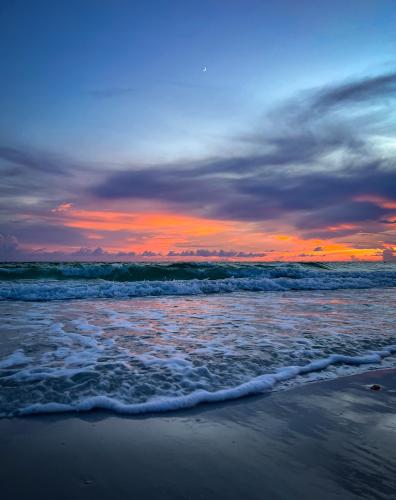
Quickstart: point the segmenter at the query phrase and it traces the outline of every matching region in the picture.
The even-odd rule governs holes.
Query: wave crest
[[[149,296],[178,295],[192,295],[236,292],[241,291],[264,291],[319,290],[354,289],[396,287],[396,273],[383,273],[379,272],[363,273],[339,273],[317,272],[304,277],[283,277],[271,278],[267,277],[251,278],[232,278],[213,280],[206,279],[155,281],[118,282],[105,280],[67,280],[61,281],[51,280],[7,282],[0,282],[0,300],[45,301],[75,299],[115,298],[123,298]]]

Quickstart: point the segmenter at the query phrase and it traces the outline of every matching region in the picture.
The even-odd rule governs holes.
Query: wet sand
[[[191,410],[141,417],[122,417],[103,412],[81,414],[37,416],[0,420],[0,493],[3,500],[48,499],[245,499],[387,499],[396,498],[396,370],[383,370],[331,381],[310,384],[296,389],[243,399],[219,405],[205,405]],[[382,384],[382,391],[371,391],[367,385]]]

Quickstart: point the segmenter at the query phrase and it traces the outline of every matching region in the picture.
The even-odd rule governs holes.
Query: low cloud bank
[[[49,251],[45,249],[30,250],[25,248],[20,245],[16,237],[12,235],[5,235],[0,233],[0,261],[6,262],[21,261],[125,261],[159,259],[163,260],[177,258],[207,258],[230,259],[251,259],[264,257],[267,253],[237,251],[229,250],[215,250],[203,249],[178,251],[170,251],[166,254],[164,254],[150,250],[146,250],[142,252],[129,251],[125,252],[112,252],[99,247],[93,249],[88,247],[82,247],[75,251],[66,252],[56,251]]]
[[[245,252],[241,251],[224,250],[222,249],[218,250],[200,249],[195,250],[187,250],[179,252],[175,251],[171,251],[166,255],[169,257],[209,257],[232,258],[258,258],[266,256],[266,253]]]

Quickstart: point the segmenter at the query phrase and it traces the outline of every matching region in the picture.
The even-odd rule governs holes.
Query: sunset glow
[[[43,9],[43,26],[30,22],[36,15],[33,5],[22,11],[10,5],[0,36],[9,51],[5,71],[9,79],[1,95],[4,138],[0,148],[0,167],[2,174],[0,218],[0,260],[177,260],[181,259],[290,260],[379,260],[393,258],[396,241],[395,111],[396,73],[390,62],[395,52],[385,40],[387,32],[394,39],[393,10],[366,5],[357,11],[341,3],[339,9],[349,11],[332,23],[334,6],[288,4],[289,17],[274,4],[255,1],[249,10],[239,1],[224,9],[224,5],[157,5],[154,11],[130,1],[120,8],[110,4],[92,10],[86,5],[67,7],[62,2],[57,8]],[[309,32],[300,29],[308,18],[329,30],[332,44],[320,42],[312,52]],[[345,21],[350,14],[363,33],[380,28],[376,36],[354,37]],[[91,23],[75,30],[73,22],[94,15]],[[23,46],[17,33],[22,31],[31,42]],[[207,27],[198,34],[198,19]],[[59,26],[56,38],[50,26]],[[163,19],[158,26],[152,19]]]
[[[304,239],[297,235],[263,231],[261,223],[217,220],[171,213],[145,212],[126,212],[103,210],[76,209],[70,203],[65,203],[39,218],[47,224],[55,224],[59,227],[79,229],[87,240],[100,247],[104,244],[109,253],[134,252],[141,254],[148,252],[154,254],[145,256],[156,260],[187,259],[181,254],[183,250],[206,249],[223,249],[228,250],[237,249],[247,255],[251,253],[253,257],[245,257],[256,261],[287,260],[295,261],[308,260],[347,260],[354,258],[369,260],[378,260],[379,248],[358,249],[350,245],[335,242],[330,239]],[[329,234],[347,230],[354,230],[356,226],[351,224],[342,224],[335,226],[329,226],[324,228]],[[49,252],[65,251],[65,244],[47,246]],[[80,246],[70,245],[66,250],[70,252],[78,250]],[[205,256],[206,260],[218,260],[219,256]],[[30,248],[37,251],[40,247],[38,242]],[[239,258],[230,256],[228,260],[239,260]]]

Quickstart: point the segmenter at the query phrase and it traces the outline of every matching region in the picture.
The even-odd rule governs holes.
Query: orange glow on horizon
[[[123,212],[91,211],[84,210],[70,210],[68,213],[68,218],[63,221],[65,226],[83,229],[106,231],[138,231],[149,232],[154,229],[161,231],[175,229],[181,233],[189,235],[200,236],[215,234],[222,231],[227,227],[231,227],[232,223],[201,218],[167,213],[138,213],[134,214]]]
[[[258,223],[209,219],[197,216],[183,215],[167,212],[136,212],[78,209],[69,205],[66,210],[51,211],[50,220],[64,226],[81,230],[87,239],[92,241],[93,247],[101,246],[108,252],[133,252],[141,253],[146,250],[161,254],[153,258],[165,259],[169,251],[180,253],[184,250],[193,250],[205,248],[250,253],[264,253],[265,256],[253,258],[257,261],[275,261],[280,260],[301,261],[305,260],[326,261],[339,261],[355,259],[370,260],[379,260],[379,248],[354,248],[352,244],[320,239],[305,239],[294,233],[293,227],[280,224],[276,233],[272,227],[267,231]],[[333,232],[357,228],[352,224],[343,224],[323,229]],[[179,257],[178,259],[217,260],[218,257]],[[65,249],[54,246],[52,250],[62,251]],[[69,247],[69,251],[76,251],[78,247]],[[227,260],[241,260],[231,257]]]

